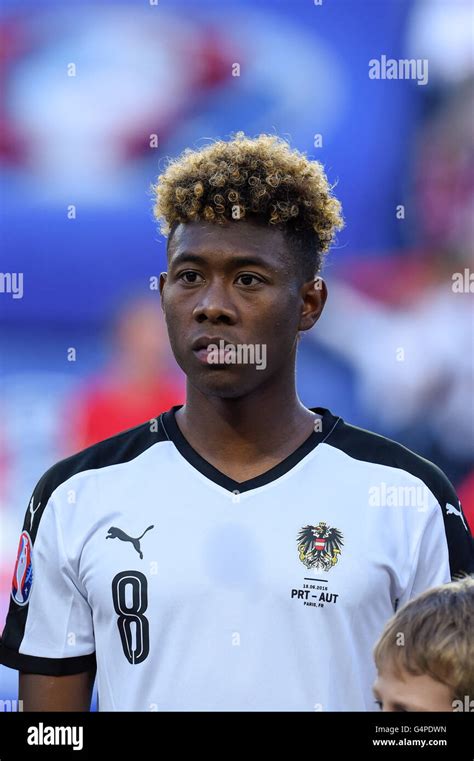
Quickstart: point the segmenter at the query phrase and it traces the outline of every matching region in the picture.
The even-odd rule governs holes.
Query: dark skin
[[[187,377],[186,403],[175,416],[182,433],[194,449],[217,469],[239,483],[270,470],[299,447],[312,434],[317,416],[302,404],[296,392],[295,368],[298,333],[312,328],[321,315],[327,296],[326,284],[318,276],[306,280],[282,231],[241,219],[224,225],[199,222],[179,225],[172,236],[168,249],[168,272],[160,275],[160,294],[174,356]],[[21,673],[19,697],[25,711],[89,711],[95,672],[85,672],[71,676],[53,677]],[[234,344],[266,345],[266,368],[261,370],[250,364],[211,365],[199,361],[191,347],[194,340],[204,335],[221,338]]]
[[[40,711],[60,711],[89,712],[90,708],[96,669],[72,675],[58,676],[49,676],[19,672],[19,699],[23,701],[23,711],[35,712]]]
[[[326,284],[318,276],[306,281],[282,230],[239,219],[223,225],[200,222],[178,225],[168,246],[168,272],[160,275],[160,292],[171,345],[175,358],[187,377],[186,404],[176,413],[176,420],[184,436],[197,452],[221,472],[239,482],[252,478],[265,472],[283,460],[303,443],[313,431],[316,415],[305,407],[298,398],[295,382],[295,367],[298,332],[311,329],[321,315],[327,296]],[[266,346],[266,368],[260,371],[252,364],[208,365],[198,361],[191,347],[193,341],[204,335],[221,338],[234,344],[262,344]]]

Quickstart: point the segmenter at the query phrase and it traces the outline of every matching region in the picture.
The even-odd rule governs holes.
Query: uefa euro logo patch
[[[339,529],[328,526],[325,522],[321,522],[314,526],[308,525],[301,529],[298,535],[297,540],[299,554],[299,558],[306,567],[320,569],[326,572],[333,568],[338,561],[343,543],[343,536]]]
[[[30,594],[33,580],[32,555],[32,542],[28,532],[24,530],[21,534],[19,544],[16,561],[13,574],[11,595],[14,601],[19,605],[23,605],[27,604]]]

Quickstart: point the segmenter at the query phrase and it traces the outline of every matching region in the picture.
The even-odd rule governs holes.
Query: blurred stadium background
[[[150,187],[166,157],[238,130],[275,132],[323,163],[343,205],[347,225],[329,256],[324,273],[330,291],[322,321],[300,342],[297,380],[301,400],[308,406],[323,405],[355,424],[396,438],[443,468],[461,495],[472,527],[474,523],[474,431],[472,294],[453,292],[452,273],[472,271],[474,69],[472,39],[472,4],[467,0],[337,0],[316,5],[313,0],[216,0],[100,3],[4,0],[0,14],[1,64],[0,137],[2,211],[0,272],[23,274],[23,296],[0,292],[0,629],[5,619],[21,523],[33,488],[40,475],[56,460],[184,401],[184,380],[169,351],[156,292],[149,289],[150,279],[165,269],[165,246],[152,219]],[[368,60],[381,57],[429,59],[429,84],[406,80],[373,80],[368,77]],[[17,697],[17,672],[0,666],[0,698]],[[232,76],[234,63],[240,64],[240,76]]]

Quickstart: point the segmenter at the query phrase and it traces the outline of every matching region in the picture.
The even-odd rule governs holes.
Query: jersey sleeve
[[[430,515],[419,542],[410,582],[399,600],[399,606],[426,590],[436,586],[454,581],[462,576],[474,574],[474,541],[459,499],[452,484],[444,473],[435,466],[437,472],[436,487],[433,491],[436,500],[435,508]]]
[[[34,491],[26,512],[13,571],[9,607],[4,629],[0,641],[0,663],[20,671],[54,676],[79,673],[95,668],[95,647],[92,614],[86,595],[65,554],[61,529],[59,506],[54,493],[54,480],[48,471],[38,483]]]
[[[438,494],[438,503],[443,520],[446,545],[448,550],[451,580],[455,580],[465,575],[474,575],[474,544],[471,529],[462,508],[461,502],[452,484],[445,474],[438,468],[438,472],[440,476],[440,486]]]

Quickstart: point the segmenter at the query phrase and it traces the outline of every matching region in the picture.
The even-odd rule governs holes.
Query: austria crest
[[[322,569],[327,572],[337,563],[343,544],[343,536],[339,529],[328,526],[325,522],[321,522],[314,526],[308,525],[301,529],[297,538],[299,558],[304,565],[308,568]]]

